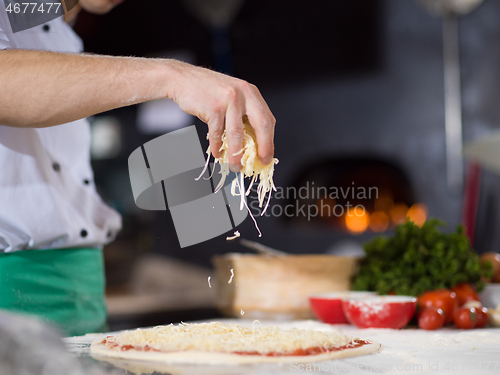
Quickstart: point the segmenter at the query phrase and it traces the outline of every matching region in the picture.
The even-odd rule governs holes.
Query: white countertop
[[[429,331],[413,328],[400,330],[382,329],[359,329],[349,325],[330,325],[311,320],[290,322],[260,321],[264,326],[275,325],[285,328],[313,329],[326,331],[337,330],[356,338],[373,340],[382,344],[381,349],[375,354],[338,360],[312,363],[308,366],[289,363],[278,365],[224,366],[163,365],[144,362],[118,360],[108,361],[120,368],[125,368],[129,373],[150,374],[155,371],[155,375],[166,374],[205,374],[209,375],[250,374],[289,374],[293,373],[312,374],[362,374],[366,373],[385,374],[410,373],[429,374],[500,374],[500,328],[489,328],[466,330],[460,330],[453,328],[446,328],[435,331]],[[88,356],[90,341],[103,335],[91,334],[86,336],[66,338],[64,340],[70,352],[83,356]],[[220,321],[249,325],[253,324],[251,320],[232,320],[224,319]]]

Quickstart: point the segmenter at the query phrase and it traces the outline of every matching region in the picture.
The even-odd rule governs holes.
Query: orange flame
[[[415,203],[409,209],[406,204],[401,202],[395,203],[392,198],[387,196],[379,201],[375,201],[375,211],[371,213],[366,211],[362,206],[351,207],[346,213],[344,217],[346,229],[353,234],[360,234],[369,229],[373,232],[378,233],[383,232],[390,228],[399,224],[405,223],[407,219],[412,221],[417,225],[421,227],[426,220],[428,213],[427,207],[421,203]]]
[[[410,209],[408,211],[406,216],[417,225],[420,227],[423,225],[426,220],[427,216],[427,208],[424,204],[420,203],[415,203],[417,204],[412,205]]]
[[[369,215],[364,208],[358,206],[349,209],[345,218],[345,223],[347,228],[351,233],[358,234],[363,233],[368,228],[369,222]]]

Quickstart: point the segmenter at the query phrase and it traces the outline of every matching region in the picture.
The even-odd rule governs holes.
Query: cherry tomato
[[[479,309],[476,308],[476,314],[477,312],[475,328],[481,328],[485,326],[487,324],[488,320],[488,313],[487,308],[483,307]]]
[[[442,309],[435,307],[428,307],[421,311],[418,318],[418,326],[423,329],[428,330],[435,330],[440,328],[444,325],[445,319],[445,315]]]
[[[458,299],[459,305],[459,306],[463,306],[466,302],[473,300],[476,301],[480,301],[479,297],[472,285],[468,283],[461,283],[456,285],[456,286],[452,288],[452,291],[456,293]]]
[[[459,328],[464,329],[471,329],[476,325],[477,317],[476,309],[474,308],[461,307],[455,311],[453,319],[454,324]]]
[[[439,290],[430,291],[426,292],[419,297],[418,301],[420,309],[424,309],[426,307],[436,307],[442,309],[445,315],[445,324],[450,324],[453,320],[453,316],[454,312],[458,307],[458,300],[455,293],[449,290],[445,289],[437,289]]]

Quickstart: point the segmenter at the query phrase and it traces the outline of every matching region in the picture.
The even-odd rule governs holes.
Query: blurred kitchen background
[[[113,55],[156,57],[172,57],[228,73],[256,84],[276,117],[275,155],[280,161],[275,170],[275,185],[285,190],[290,187],[377,187],[378,197],[351,200],[351,204],[362,204],[367,209],[367,215],[350,224],[345,216],[319,215],[310,220],[302,216],[282,214],[286,205],[345,205],[345,201],[311,195],[306,199],[278,196],[271,200],[269,216],[256,218],[263,235],[260,239],[251,220],[246,220],[238,229],[243,237],[291,253],[360,254],[362,242],[382,233],[387,233],[410,212],[414,218],[436,217],[445,220],[450,231],[462,222],[464,195],[461,185],[448,185],[445,137],[445,107],[442,18],[431,13],[414,0],[360,0],[342,1],[254,0],[214,1],[192,0],[127,0],[108,15],[80,14],[74,30],[84,39],[86,52]],[[182,113],[172,101],[158,101],[115,110],[92,118],[94,181],[103,198],[123,215],[124,229],[115,242],[105,248],[111,328],[157,324],[181,320],[204,319],[217,316],[206,278],[212,274],[211,256],[230,252],[249,252],[237,241],[228,242],[223,236],[181,250],[169,211],[144,211],[135,206],[130,185],[127,160],[131,152],[154,137],[195,123],[204,149],[209,145],[205,139],[207,127],[197,119]],[[500,1],[486,0],[469,14],[458,17],[464,143],[488,136],[500,128]],[[483,168],[480,179],[479,200],[474,247],[480,253],[499,250],[500,177]],[[214,12],[212,8],[226,3],[222,11]]]

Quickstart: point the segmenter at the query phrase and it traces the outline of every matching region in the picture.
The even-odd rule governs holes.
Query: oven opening
[[[338,231],[360,234],[367,232],[378,233],[390,230],[408,218],[421,226],[427,217],[427,209],[424,204],[417,202],[414,191],[404,170],[395,163],[372,157],[357,157],[355,158],[329,158],[307,164],[297,173],[284,191],[278,190],[277,195],[282,194],[282,211],[289,214],[281,216],[290,224],[298,228],[314,227],[319,225]]]

